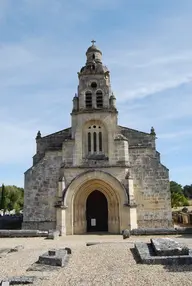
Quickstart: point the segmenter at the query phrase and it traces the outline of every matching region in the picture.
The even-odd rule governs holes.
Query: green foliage
[[[183,191],[185,196],[186,197],[190,199],[192,199],[192,184],[190,185],[186,185],[183,187]]]
[[[0,205],[0,209],[3,209],[4,211],[5,207],[5,189],[4,184],[2,184],[1,191],[1,198]]]
[[[0,194],[1,200],[0,209],[3,209],[4,211],[9,210],[9,211],[15,209],[16,213],[19,213],[20,209],[21,211],[23,207],[24,197],[24,189],[22,188],[17,187],[13,185],[14,186],[5,186],[3,184],[1,188],[0,186]]]
[[[188,198],[185,197],[184,192],[184,191],[181,185],[173,181],[170,182],[171,199],[171,203],[172,207],[187,206],[189,206],[189,203]]]

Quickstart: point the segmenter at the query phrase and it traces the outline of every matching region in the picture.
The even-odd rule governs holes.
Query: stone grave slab
[[[68,248],[66,249],[54,249],[50,250],[39,257],[39,259],[37,263],[42,264],[54,266],[57,266],[64,267],[68,261],[68,257],[69,257],[68,253],[70,253],[69,249]]]
[[[2,281],[0,285],[3,286],[9,286],[9,284],[10,286],[9,281]]]
[[[166,256],[183,255],[189,255],[189,248],[183,244],[180,243],[170,238],[154,238],[156,239],[151,239],[151,242],[155,252],[157,256]]]
[[[33,284],[33,283],[36,279],[36,277],[32,276],[17,276],[19,277],[14,277],[8,278],[5,280],[1,281],[1,285],[3,286],[14,285],[29,284]]]
[[[186,256],[185,254],[179,255],[173,255],[169,253],[169,255],[163,255],[161,256],[156,253],[153,245],[152,242],[148,243],[141,242],[137,242],[136,244],[135,242],[135,250],[141,264],[153,264],[172,265],[187,265],[192,264],[192,252],[191,248]]]

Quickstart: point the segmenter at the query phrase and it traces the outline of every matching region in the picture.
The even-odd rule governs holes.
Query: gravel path
[[[29,238],[25,239],[19,238],[13,238],[9,239],[3,238],[0,239],[0,248],[7,247],[14,247],[17,245],[23,245],[24,249],[15,253],[11,253],[0,259],[0,277],[3,278],[20,275],[37,276],[40,278],[32,285],[37,286],[49,286],[78,285],[82,286],[101,285],[111,285],[152,286],[178,286],[192,285],[192,265],[188,266],[177,266],[146,265],[136,264],[130,249],[133,247],[135,241],[149,241],[150,237],[132,237],[124,242],[121,236],[74,236],[72,237],[59,238],[58,240],[46,240],[42,238]],[[51,248],[62,248],[67,246],[72,248],[72,254],[66,267],[55,271],[44,272],[30,271],[26,271],[38,258],[39,255]],[[85,243],[91,241],[100,241],[104,243],[87,247]],[[179,241],[185,242],[192,248],[192,239],[181,239]]]

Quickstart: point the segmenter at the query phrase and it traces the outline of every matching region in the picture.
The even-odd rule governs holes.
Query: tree
[[[188,199],[192,199],[192,184],[190,185],[185,185],[183,188],[184,193],[185,197],[190,198]]]
[[[182,186],[174,181],[171,181],[170,183],[171,199],[171,203],[172,207],[187,206],[189,205],[188,199],[185,197],[184,192]]]
[[[2,184],[1,191],[1,196],[0,209],[2,210],[3,208],[3,215],[5,212],[5,188],[4,184]]]
[[[24,189],[22,188],[17,187],[13,185],[14,186],[9,186],[11,185],[4,187],[4,191],[2,186],[1,190],[2,188],[1,193],[5,192],[4,193],[3,198],[3,205],[4,213],[6,210],[10,210],[8,211],[15,209],[17,213],[23,208],[24,194]]]

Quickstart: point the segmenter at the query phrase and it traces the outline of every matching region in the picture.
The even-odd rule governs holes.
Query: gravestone
[[[126,230],[123,230],[122,235],[123,235],[123,239],[126,239],[130,237],[130,231],[128,229],[124,229]]]
[[[71,249],[67,248],[63,249],[52,249],[40,256],[39,257],[38,263],[47,265],[56,266],[64,267],[68,261],[68,257],[70,253],[71,255]]]
[[[9,286],[9,284],[10,286],[9,281],[2,281],[1,284],[1,286]]]
[[[158,238],[154,239],[151,239],[151,242],[155,251],[156,255],[161,256],[165,256],[182,255],[188,255],[189,253],[189,248],[186,246],[172,239],[168,238]]]
[[[60,236],[60,232],[56,230],[49,230],[48,233],[47,239],[55,239],[59,237]]]
[[[17,285],[26,284],[32,284],[36,279],[36,277],[32,276],[17,276],[19,277],[14,277],[8,278],[5,280],[1,281],[1,286]]]
[[[152,239],[151,238],[150,243],[146,243],[140,242],[135,243],[135,250],[139,258],[139,261],[144,264],[153,264],[174,265],[178,264],[181,265],[188,264],[192,264],[192,250],[190,249],[186,246],[175,241],[175,240],[164,238],[160,238],[158,239]]]

